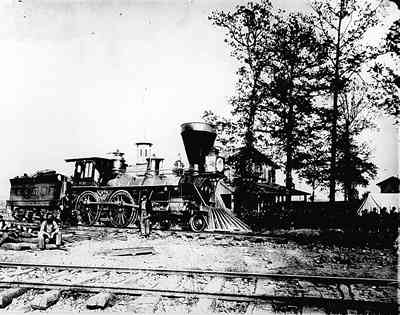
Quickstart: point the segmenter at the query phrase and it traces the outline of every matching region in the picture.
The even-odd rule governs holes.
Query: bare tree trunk
[[[254,146],[254,126],[258,103],[255,99],[256,95],[256,85],[258,81],[259,73],[254,74],[253,87],[250,97],[249,110],[245,128],[246,128],[244,138],[245,146],[243,152],[241,152],[238,163],[238,173],[239,177],[236,183],[237,188],[235,193],[235,197],[237,212],[239,215],[242,210],[244,204],[246,193],[246,188],[250,179],[252,174],[251,169],[252,165],[251,150]]]
[[[316,188],[315,181],[313,181],[312,184],[312,194],[311,196],[312,202],[315,202],[315,192]]]
[[[245,138],[245,145],[246,149],[249,149],[253,147],[254,143],[254,127],[256,112],[257,112],[258,100],[255,99],[257,91],[256,88],[260,74],[257,71],[254,75],[253,86],[252,91],[250,97],[250,102],[249,106],[250,106],[246,129]]]
[[[289,104],[288,120],[287,129],[286,155],[286,163],[285,167],[286,177],[286,187],[289,192],[293,187],[292,171],[293,169],[293,140],[294,118],[294,106],[293,104]],[[291,201],[291,196],[292,195],[288,194],[286,199],[287,203]]]
[[[345,201],[350,201],[353,199],[352,196],[353,187],[351,175],[351,166],[350,168],[351,160],[351,141],[352,143],[350,136],[350,123],[347,119],[345,124],[344,143],[344,193]]]
[[[331,165],[330,176],[330,183],[329,198],[330,202],[335,202],[336,184],[336,165],[337,143],[337,129],[338,107],[338,99],[340,79],[340,75],[339,71],[340,65],[340,52],[341,34],[341,30],[343,15],[343,7],[345,1],[341,0],[340,9],[340,13],[338,25],[338,36],[336,44],[335,69],[335,75],[333,85],[333,111],[332,115],[331,144],[331,157],[330,161]]]
[[[246,149],[252,148],[254,144],[254,126],[256,111],[256,105],[253,101],[251,105],[250,104],[249,116],[247,122],[245,138],[245,145]]]
[[[337,102],[338,95],[337,91],[334,91],[333,108],[332,118],[331,141],[331,148],[330,171],[330,175],[329,196],[329,200],[332,202],[336,201],[335,200],[336,186],[336,169],[337,135],[337,107],[338,100]]]

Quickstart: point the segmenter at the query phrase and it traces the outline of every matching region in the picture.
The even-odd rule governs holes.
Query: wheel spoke
[[[82,219],[85,224],[91,225],[95,223],[96,222],[99,208],[100,207],[89,203],[97,202],[97,198],[94,192],[88,192],[90,191],[82,193],[78,200],[76,205],[76,209],[80,212]]]
[[[130,194],[126,191],[117,191],[111,196],[109,200],[114,204],[111,208],[110,214],[110,218],[111,222],[114,226],[121,227],[127,226],[130,222],[133,214],[134,209],[124,205],[127,204],[133,204],[134,202]]]

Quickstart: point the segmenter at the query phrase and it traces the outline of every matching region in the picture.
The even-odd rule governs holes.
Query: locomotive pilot
[[[59,227],[55,220],[53,215],[52,214],[48,214],[46,218],[42,223],[38,235],[39,249],[43,250],[46,246],[46,243],[54,242],[55,243],[57,247],[61,245],[62,238],[61,237],[61,233],[59,229]]]

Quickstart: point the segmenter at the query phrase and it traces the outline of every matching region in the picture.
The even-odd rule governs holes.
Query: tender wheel
[[[207,225],[207,223],[206,219],[204,215],[196,214],[190,218],[189,223],[191,230],[195,232],[203,232]]]
[[[25,210],[23,209],[17,208],[17,207],[12,210],[12,217],[17,221],[22,221],[25,215]]]
[[[99,207],[98,205],[91,205],[90,202],[98,202],[98,196],[96,193],[89,191],[84,191],[78,198],[76,202],[75,208],[78,212],[78,213],[81,218],[83,224],[88,225],[92,225],[97,221],[100,214]]]
[[[25,218],[26,222],[31,223],[34,221],[34,214],[36,211],[36,209],[32,209],[34,210],[30,210],[26,211],[25,216]]]
[[[109,197],[109,202],[114,203],[114,205],[110,205],[110,209],[109,216],[111,224],[116,227],[126,227],[132,222],[136,221],[138,214],[138,210],[131,206],[125,205],[127,204],[131,205],[135,203],[132,197],[128,192],[123,190],[119,190],[112,194],[110,198]]]

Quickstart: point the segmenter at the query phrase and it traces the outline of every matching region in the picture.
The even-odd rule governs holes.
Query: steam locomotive
[[[75,216],[82,224],[91,225],[98,223],[120,227],[125,227],[136,222],[138,218],[140,201],[144,195],[151,200],[153,211],[152,221],[167,229],[173,224],[179,224],[183,227],[199,232],[206,229],[209,209],[216,203],[216,188],[219,182],[224,176],[224,160],[213,147],[216,136],[216,131],[210,124],[197,122],[181,124],[181,134],[189,163],[189,169],[185,170],[178,165],[170,171],[166,172],[161,169],[162,159],[153,156],[147,157],[145,174],[138,174],[127,172],[127,165],[123,155],[117,151],[112,158],[96,157],[89,157],[66,159],[67,163],[75,163],[74,175],[70,179],[65,176],[54,171],[40,172],[32,176],[15,177],[11,179],[10,199],[6,202],[16,220],[32,220],[36,218],[40,219],[46,213],[50,211],[55,213],[62,220],[69,215]]]

